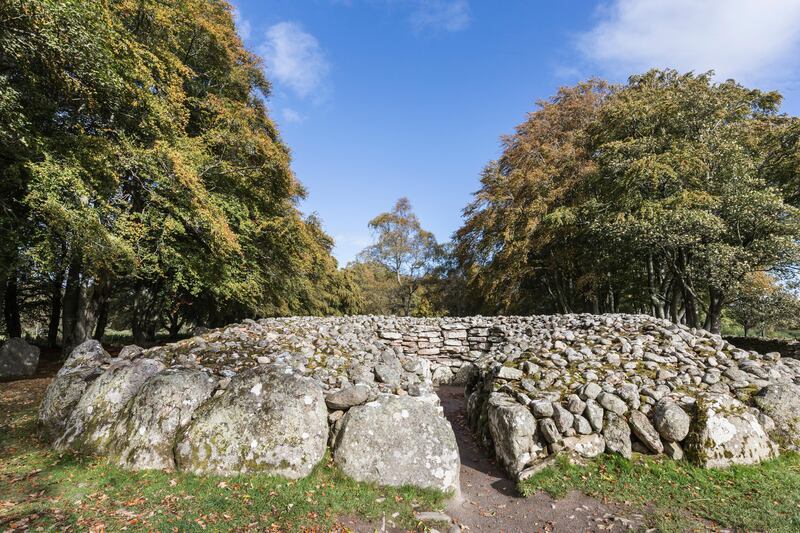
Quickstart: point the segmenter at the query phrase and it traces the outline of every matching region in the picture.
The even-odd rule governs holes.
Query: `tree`
[[[788,290],[776,283],[775,279],[763,273],[755,273],[748,276],[740,286],[738,292],[732,300],[729,310],[730,316],[743,326],[745,338],[752,329],[760,329],[763,337],[767,329],[779,327],[791,327],[796,325],[798,315],[800,315],[800,300]]]
[[[344,312],[352,306],[351,284],[341,276],[330,253],[331,242],[316,220],[301,217],[296,203],[306,193],[291,171],[289,151],[267,113],[264,98],[271,90],[258,58],[246,50],[237,36],[229,3],[215,0],[182,0],[178,2],[75,0],[0,3],[0,188],[0,257],[9,317],[18,306],[19,265],[33,263],[51,280],[52,314],[60,312],[65,350],[93,335],[101,337],[107,322],[122,316],[140,343],[169,321],[172,330],[187,320],[207,320],[216,324],[244,317],[293,312],[316,313]]]
[[[396,203],[392,211],[380,214],[368,223],[375,237],[375,242],[360,253],[360,261],[379,265],[388,271],[394,279],[394,293],[390,306],[392,313],[407,315],[412,314],[415,294],[421,285],[421,281],[435,265],[440,254],[440,249],[433,234],[423,229],[407,198],[401,198]]]
[[[482,297],[485,311],[520,312],[623,311],[642,312],[718,332],[723,310],[748,274],[761,271],[782,272],[798,264],[799,218],[791,186],[797,147],[795,122],[779,115],[780,95],[748,89],[732,81],[714,84],[710,74],[680,74],[671,70],[652,70],[616,88],[595,80],[562,90],[505,139],[502,157],[486,167],[476,200],[465,209],[465,224],[457,233],[457,256],[467,273],[470,289]]]

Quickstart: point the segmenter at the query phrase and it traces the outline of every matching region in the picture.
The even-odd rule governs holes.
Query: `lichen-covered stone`
[[[774,422],[773,432],[782,445],[789,449],[800,450],[800,386],[788,383],[781,383],[766,386],[753,397],[753,402],[762,412]]]
[[[602,434],[604,438],[607,452],[615,453],[629,459],[632,455],[630,432],[630,427],[624,418],[610,411],[606,412]]]
[[[670,398],[662,398],[656,404],[652,413],[652,417],[655,428],[663,439],[670,442],[680,442],[687,436],[690,428],[691,420],[688,414],[676,403]]]
[[[460,462],[455,436],[449,423],[442,415],[440,407],[429,401],[409,396],[380,395],[375,401],[349,409],[343,419],[340,432],[334,450],[334,460],[344,473],[355,480],[373,482],[383,485],[397,486],[408,485],[445,491],[458,491]]]
[[[90,384],[75,406],[69,418],[63,435],[57,439],[54,445],[56,449],[69,449],[86,453],[105,453],[111,437],[111,430],[117,421],[119,415],[129,400],[133,398],[147,379],[164,369],[163,363],[150,359],[144,358],[133,361],[117,360],[94,381]],[[85,362],[90,359],[80,359]]]
[[[488,427],[497,457],[512,476],[516,476],[544,450],[544,444],[538,440],[536,419],[529,410],[506,395],[500,394],[493,394],[488,400]]]
[[[174,453],[175,440],[179,429],[186,426],[195,410],[210,397],[214,390],[217,381],[202,372],[186,369],[168,369],[148,379],[136,395],[127,405],[120,415],[112,431],[112,440],[109,446],[111,459],[122,467],[135,470],[148,469],[162,469],[173,470],[175,466]]]
[[[659,454],[663,452],[663,446],[659,434],[644,414],[637,410],[633,410],[628,415],[629,424],[633,433],[648,449],[654,453]]]
[[[38,413],[38,426],[41,437],[48,442],[53,442],[63,435],[67,422],[76,406],[91,382],[100,376],[111,359],[109,355],[102,347],[98,341],[91,340],[84,343],[75,348],[48,387]]]
[[[754,464],[777,456],[779,452],[776,444],[772,442],[754,415],[739,401],[726,395],[708,393],[697,400],[696,412],[686,443],[685,451],[692,462],[707,468],[722,468],[734,465],[743,465]]]
[[[305,477],[323,457],[328,436],[327,411],[322,389],[315,381],[297,375],[291,369],[277,366],[254,367],[233,377],[224,393],[209,400],[195,411],[192,421],[179,433],[175,450],[176,465],[179,469],[199,474],[233,475],[248,472],[262,472],[294,479]]]

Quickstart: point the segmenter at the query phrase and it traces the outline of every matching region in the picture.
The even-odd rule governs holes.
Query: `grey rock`
[[[553,407],[551,402],[546,400],[536,400],[530,403],[530,407],[532,412],[536,418],[548,418],[553,416]]]
[[[31,345],[21,338],[17,337],[9,340],[0,347],[0,378],[18,377],[29,376],[35,374],[39,359],[40,351],[38,347]]]
[[[206,374],[199,371],[186,369],[169,369],[149,378],[120,414],[111,433],[111,441],[108,446],[112,461],[123,467],[134,470],[149,469],[162,469],[173,470],[175,466],[173,449],[178,431],[187,425],[196,409],[209,398],[214,390],[216,382]]]
[[[625,419],[613,412],[608,411],[605,416],[604,427],[602,434],[605,440],[606,451],[618,454],[626,458],[630,459],[632,455],[630,432],[630,428]]]
[[[64,434],[67,422],[79,401],[92,381],[98,378],[104,371],[102,367],[110,361],[110,357],[98,341],[87,341],[76,348],[65,362],[53,380],[48,386],[38,413],[38,425],[40,436],[46,441],[52,443]]]
[[[770,439],[753,414],[740,402],[728,396],[709,393],[697,400],[697,407],[698,412],[686,441],[685,451],[692,462],[706,468],[722,468],[738,464],[754,464],[775,457],[779,454],[778,448]]]
[[[104,454],[111,439],[111,430],[128,401],[135,396],[145,381],[165,368],[161,362],[145,358],[132,361],[118,360],[89,385],[73,409],[67,422],[64,432],[54,443],[54,447],[59,450],[67,449],[91,454],[95,453]]]
[[[537,440],[537,422],[531,412],[526,408],[504,395],[495,394],[490,397],[488,404],[488,426],[498,459],[512,476],[516,477],[544,448]]]
[[[603,408],[593,399],[590,398],[586,400],[586,406],[583,415],[589,422],[593,430],[597,432],[602,432],[604,412]]]
[[[330,394],[325,397],[325,401],[329,409],[334,410],[346,410],[351,407],[365,403],[369,397],[369,387],[362,384],[359,384]]]
[[[628,415],[629,424],[633,433],[648,449],[654,453],[659,454],[663,452],[663,447],[659,434],[650,422],[646,415],[637,410],[632,410]]]
[[[560,405],[559,403],[553,402],[553,409],[554,413],[552,418],[559,432],[564,433],[573,426],[574,419],[574,415],[569,411]]]
[[[586,403],[580,399],[576,394],[572,394],[567,397],[567,402],[566,409],[574,415],[579,415],[585,411]]]
[[[583,457],[588,458],[593,458],[598,456],[604,452],[606,447],[605,439],[599,434],[594,433],[577,437],[568,437],[563,440],[565,448],[573,451]]]
[[[382,395],[374,402],[351,408],[342,420],[342,426],[334,451],[334,460],[346,475],[358,481],[366,481],[393,486],[412,485],[418,487],[458,492],[460,464],[456,440],[451,427],[435,405],[409,396],[401,397]]]
[[[516,368],[505,366],[501,366],[496,377],[509,380],[518,380],[523,379],[524,375],[523,371]]]
[[[628,410],[628,405],[620,398],[613,394],[602,392],[597,398],[597,402],[606,410],[620,416],[625,414]]]
[[[763,388],[752,398],[755,405],[774,422],[775,427],[773,433],[782,445],[789,449],[800,450],[800,386],[789,383],[773,384]]]
[[[546,441],[550,444],[560,442],[562,439],[561,433],[557,428],[552,418],[545,418],[538,421],[538,423],[540,432]]]
[[[691,418],[679,405],[668,398],[663,398],[656,403],[652,413],[652,417],[655,428],[664,440],[672,442],[678,442],[683,441],[688,434],[690,428]]]
[[[280,365],[254,367],[234,377],[225,393],[209,400],[196,410],[192,421],[179,433],[175,450],[175,458],[178,469],[200,474],[232,475],[249,472],[261,472],[293,479],[305,477],[323,457],[328,436],[327,412],[321,386],[314,381],[288,372]]]

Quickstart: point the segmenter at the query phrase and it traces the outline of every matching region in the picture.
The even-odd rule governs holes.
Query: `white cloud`
[[[252,31],[251,25],[250,21],[242,16],[239,8],[234,6],[233,11],[233,18],[238,31],[239,35],[243,41],[249,39],[251,35]]]
[[[627,74],[655,67],[670,67],[685,71],[692,70],[699,72],[714,70],[719,78],[733,78],[744,81],[774,80],[784,77],[787,66],[797,61],[800,38],[800,0],[613,0],[598,11],[599,20],[593,29],[578,38],[578,47],[587,58],[615,74]]]
[[[299,24],[291,22],[282,22],[269,27],[265,35],[266,39],[257,49],[264,59],[268,74],[303,98],[307,97],[319,89],[328,73],[330,68],[324,53],[317,39],[309,33],[305,32]]]
[[[302,114],[295,110],[290,108],[283,108],[281,111],[281,116],[284,123],[291,124],[295,124],[303,122],[306,118]]]
[[[466,29],[471,21],[470,8],[468,0],[414,0],[415,6],[411,15],[411,22],[416,31],[431,30],[442,30],[450,32],[456,32]]]

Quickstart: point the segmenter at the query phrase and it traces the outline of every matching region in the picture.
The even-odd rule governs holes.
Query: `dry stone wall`
[[[707,467],[758,463],[800,443],[800,361],[738,349],[719,337],[645,316],[621,315],[560,315],[556,316],[432,318],[388,317],[293,317],[246,321],[154,349],[127,347],[113,360],[93,340],[76,348],[48,390],[39,416],[43,435],[61,449],[104,455],[122,467],[174,469],[223,475],[259,471],[291,478],[303,477],[323,458],[326,446],[343,472],[357,480],[458,491],[459,459],[454,435],[443,414],[433,387],[445,383],[465,383],[467,414],[477,436],[514,477],[525,477],[562,453],[591,457],[601,453],[664,453],[678,460],[685,456]]]

